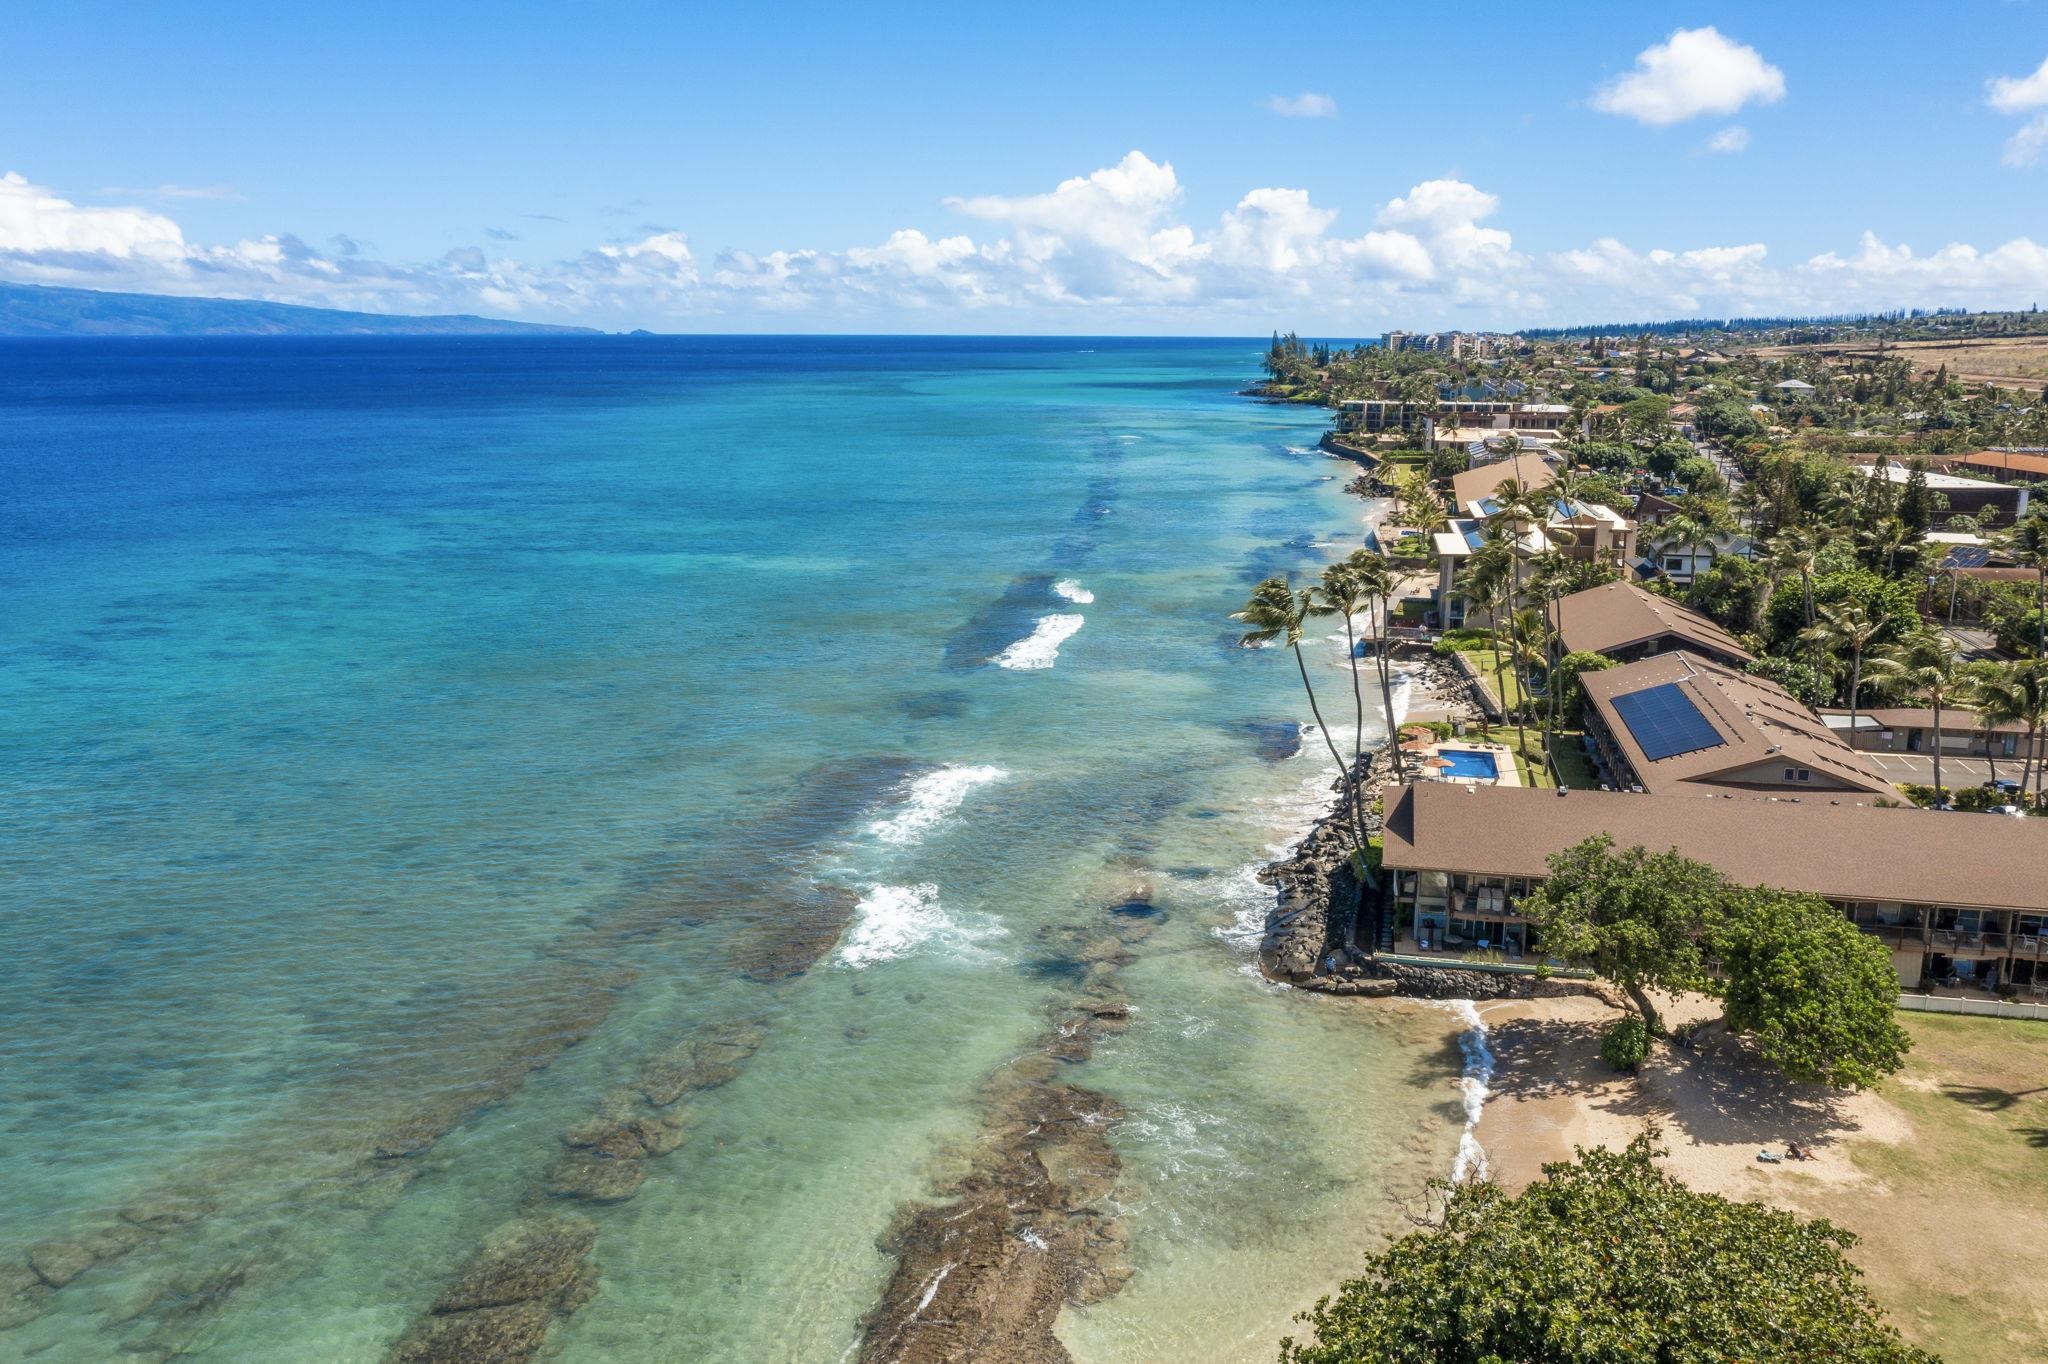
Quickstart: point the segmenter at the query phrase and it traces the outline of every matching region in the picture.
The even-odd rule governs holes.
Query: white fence
[[[1983,999],[1902,994],[1897,998],[1897,1007],[1905,1010],[1935,1013],[1962,1014],[2025,1019],[2048,1022],[2048,1004],[1996,999]]]

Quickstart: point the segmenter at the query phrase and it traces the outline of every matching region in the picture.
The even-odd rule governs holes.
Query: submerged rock
[[[563,1136],[564,1143],[572,1147],[584,1148],[603,1158],[615,1160],[636,1160],[649,1155],[666,1155],[678,1148],[683,1140],[683,1125],[674,1118],[639,1117],[622,1120],[612,1120],[600,1117],[587,1120],[572,1127]]]
[[[52,1304],[54,1292],[35,1271],[25,1266],[17,1270],[0,1271],[0,1330],[10,1330],[26,1324],[47,1312]]]
[[[595,1292],[595,1274],[585,1261],[596,1239],[597,1225],[586,1217],[567,1215],[514,1222],[494,1232],[460,1275],[422,1319],[388,1352],[387,1364],[519,1364],[538,1352],[554,1319],[575,1310]]]
[[[622,1202],[633,1197],[645,1181],[646,1175],[638,1160],[615,1160],[596,1156],[574,1155],[559,1160],[549,1169],[545,1189],[551,1196],[578,1199],[598,1203]]]
[[[80,1243],[68,1241],[48,1241],[31,1247],[28,1253],[29,1266],[41,1281],[52,1288],[62,1288],[92,1266],[96,1259],[92,1251]]]
[[[689,1092],[719,1087],[739,1077],[739,1065],[753,1056],[765,1039],[765,1030],[754,1022],[739,1022],[706,1028],[652,1060],[642,1071],[638,1084],[646,1100],[657,1107],[669,1106]]]
[[[436,1315],[545,1299],[571,1284],[596,1240],[597,1224],[581,1215],[563,1215],[508,1224],[494,1232],[459,1278],[443,1294],[433,1309]]]

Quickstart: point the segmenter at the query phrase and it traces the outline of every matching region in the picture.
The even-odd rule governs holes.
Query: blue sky
[[[1698,311],[2030,304],[2048,285],[2048,5],[2012,0],[1942,6],[1772,6],[1328,7],[1284,15],[1217,6],[685,6],[614,2],[459,6],[74,3],[0,9],[0,173],[0,278],[413,311],[451,308],[653,329],[1189,332],[1519,324]]]

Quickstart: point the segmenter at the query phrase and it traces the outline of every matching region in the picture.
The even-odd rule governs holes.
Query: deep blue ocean
[[[1123,1293],[1061,1319],[1077,1360],[1257,1360],[1390,1224],[1389,1200],[1446,1166],[1460,1127],[1444,1024],[1287,993],[1258,980],[1249,952],[1269,894],[1249,874],[1317,814],[1331,772],[1285,657],[1236,648],[1229,614],[1261,575],[1312,570],[1358,543],[1349,467],[1313,451],[1326,414],[1248,401],[1260,342],[908,338],[0,340],[0,1335],[0,1359],[379,1360],[497,1226],[535,1206],[571,1206],[597,1220],[598,1295],[548,1334],[550,1359],[841,1360],[891,1268],[876,1238],[976,1142],[983,1082],[1040,1031],[1070,967],[1048,944],[1143,881],[1164,914],[1126,974],[1134,1025],[1073,1071],[1123,1104],[1121,1201],[1137,1273]],[[675,1048],[718,1029],[747,1039],[726,1082],[691,1095],[681,1148],[640,1162],[631,1195],[598,1202],[562,1188],[563,1136]],[[1339,651],[1312,640],[1327,705],[1349,715]]]

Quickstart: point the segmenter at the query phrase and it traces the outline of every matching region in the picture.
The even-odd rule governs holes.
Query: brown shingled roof
[[[1713,865],[1739,883],[1817,894],[1834,899],[2032,910],[2048,909],[2048,819],[1881,808],[1816,799],[1774,800],[1761,797],[1637,795],[1575,790],[1561,797],[1553,790],[1425,782],[1404,789],[1386,814],[1384,864],[1389,868],[1542,878],[1548,874],[1546,857],[1605,830],[1619,846],[1671,850]]]
[[[1710,787],[1752,789],[1739,783],[1738,772],[1766,764],[1805,768],[1820,780],[1815,791],[1846,787],[1842,798],[1897,797],[1896,788],[1810,710],[1776,683],[1734,671],[1693,653],[1681,651],[1581,676],[1585,695],[1611,733],[1646,792],[1660,794]],[[1655,759],[1648,758],[1635,733],[1616,709],[1615,699],[1667,684],[1679,688],[1723,741],[1717,745]]]
[[[1998,451],[1984,451],[1953,457],[1947,465],[1959,465],[1986,472],[1996,471],[2015,472],[2039,477],[2048,475],[2048,454]]]
[[[1872,723],[1861,728],[1897,729],[1934,728],[1934,710],[1930,707],[1865,707],[1856,712],[1861,719]],[[1941,727],[1944,732],[1960,733],[1979,729],[1977,711],[1953,706],[1945,706],[1941,714]],[[2025,734],[2026,726],[2015,721],[1991,725],[1992,732]],[[1818,712],[1824,717],[1840,717],[1846,721],[1850,711],[1841,707],[1825,707]]]
[[[1513,478],[1537,487],[1546,486],[1554,480],[1555,471],[1551,463],[1539,454],[1525,451],[1510,458],[1455,474],[1451,477],[1453,510],[1460,511],[1477,501],[1493,494],[1503,482]]]
[[[1733,635],[1707,617],[1635,585],[1621,581],[1567,595],[1557,603],[1561,637],[1567,650],[1609,653],[1662,636],[1671,636],[1678,642],[1716,658],[1747,663],[1753,657]]]

